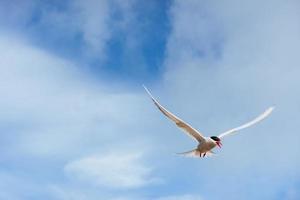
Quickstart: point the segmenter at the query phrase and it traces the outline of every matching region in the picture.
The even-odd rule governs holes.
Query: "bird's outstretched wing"
[[[152,95],[148,89],[143,85],[144,88],[148,94],[151,98],[154,103],[161,112],[171,120],[176,123],[176,125],[180,128],[191,137],[195,140],[199,142],[205,141],[205,139],[203,135],[188,124],[170,112],[161,105],[159,103]]]
[[[223,133],[218,136],[219,138],[223,138],[224,137],[235,133],[240,130],[247,128],[259,122],[264,119],[268,116],[270,115],[274,108],[275,107],[271,107],[269,108],[264,112],[253,120],[241,126],[234,128]]]

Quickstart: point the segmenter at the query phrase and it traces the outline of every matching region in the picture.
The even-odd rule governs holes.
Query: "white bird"
[[[273,112],[274,107],[270,107],[264,112],[260,115],[251,121],[243,125],[236,128],[231,129],[217,136],[206,137],[187,123],[182,120],[173,114],[161,105],[160,104],[152,95],[148,89],[143,85],[144,88],[151,98],[154,103],[161,112],[167,117],[171,120],[188,135],[198,142],[198,144],[197,148],[187,152],[179,153],[181,155],[195,157],[203,157],[208,156],[214,154],[211,150],[215,147],[218,146],[220,149],[222,145],[221,140],[222,139],[226,136],[236,133],[236,132],[249,127],[261,121],[271,114],[272,110]]]

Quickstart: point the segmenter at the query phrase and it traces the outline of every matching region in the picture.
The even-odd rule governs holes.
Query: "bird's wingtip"
[[[148,91],[147,87],[143,84],[142,83],[142,87],[147,91]]]
[[[154,98],[146,86],[144,84],[141,86],[143,86],[146,92],[153,101],[156,102],[155,98]]]
[[[271,112],[275,109],[275,106],[272,106],[268,108],[268,111]]]
[[[148,89],[144,84],[142,85],[145,90],[148,91]]]

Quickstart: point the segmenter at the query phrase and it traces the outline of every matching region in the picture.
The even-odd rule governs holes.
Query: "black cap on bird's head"
[[[215,141],[221,141],[221,139],[219,137],[215,136],[213,136],[209,137]]]
[[[219,137],[215,136],[211,136],[210,138],[215,141],[217,145],[221,148],[222,145],[221,140]]]

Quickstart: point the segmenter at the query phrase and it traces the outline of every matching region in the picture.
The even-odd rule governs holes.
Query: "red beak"
[[[216,143],[220,149],[222,147],[222,143],[219,141],[216,142]]]

